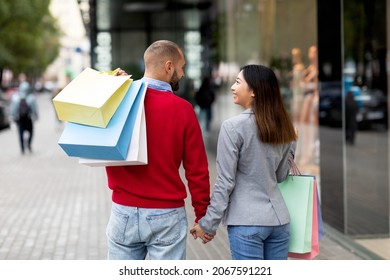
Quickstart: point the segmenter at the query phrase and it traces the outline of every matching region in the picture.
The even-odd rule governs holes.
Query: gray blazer
[[[289,213],[277,184],[285,180],[289,174],[290,166],[289,156],[293,158],[296,145],[294,141],[288,145],[271,145],[263,143],[258,139],[254,115],[252,109],[247,109],[239,115],[224,121],[220,131],[217,150],[217,178],[213,190],[212,197],[205,216],[199,220],[199,224],[204,231],[214,233],[221,222],[225,225],[248,225],[271,226],[283,225],[289,223]]]

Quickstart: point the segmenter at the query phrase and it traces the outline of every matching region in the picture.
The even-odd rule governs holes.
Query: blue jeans
[[[154,260],[184,260],[186,256],[186,240],[188,227],[186,214],[184,206],[180,208],[160,209],[152,209],[132,207],[125,206],[113,203],[111,213],[106,232],[108,240],[108,259],[113,260],[140,260],[145,259],[147,254],[149,254],[149,259]]]
[[[27,147],[31,153],[31,146],[33,135],[33,124],[31,119],[27,119],[27,120],[20,121],[16,124],[18,124],[19,140],[21,151],[23,154],[25,151],[25,141],[24,136],[25,138],[25,132],[29,133],[28,134]]]
[[[277,226],[227,226],[228,234],[232,259],[235,260],[288,260],[288,250],[290,234],[290,224],[285,225]]]

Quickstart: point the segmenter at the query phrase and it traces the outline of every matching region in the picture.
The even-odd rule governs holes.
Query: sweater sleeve
[[[194,209],[196,220],[195,218],[195,223],[197,223],[199,219],[205,215],[210,199],[210,182],[207,157],[201,130],[195,113],[192,107],[188,110],[192,111],[189,115],[189,125],[185,128],[184,146],[183,165],[185,172],[185,176],[188,183],[188,188],[191,195],[191,201]]]

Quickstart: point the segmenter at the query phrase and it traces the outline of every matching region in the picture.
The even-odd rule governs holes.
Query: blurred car
[[[359,129],[371,129],[376,123],[387,128],[388,126],[388,117],[387,98],[381,90],[377,89],[363,89],[352,86],[351,90],[354,94],[355,101],[357,102],[359,109],[356,118]],[[335,127],[342,127],[342,112],[343,108],[342,99],[342,90],[340,82],[325,82],[321,84],[319,107],[319,116],[320,124]]]
[[[371,89],[367,90],[363,90],[360,95],[355,95],[355,99],[359,106],[359,111],[356,118],[357,119],[358,127],[361,129],[370,129],[374,124],[379,124],[387,128],[388,126],[388,115],[387,98],[381,90],[375,89]]]
[[[341,100],[342,92],[341,82],[321,82],[320,86],[319,97],[319,119],[320,125],[335,127],[342,127],[342,104]]]

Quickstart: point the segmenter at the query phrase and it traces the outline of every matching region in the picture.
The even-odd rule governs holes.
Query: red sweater
[[[210,198],[210,189],[208,165],[206,153],[198,120],[191,104],[170,92],[166,92],[148,88],[145,97],[145,111],[148,161],[148,165],[126,166],[114,166],[106,167],[109,188],[113,191],[112,198],[114,202],[122,205],[145,208],[175,208],[184,206],[184,200],[187,195],[186,187],[181,178],[179,171],[182,162],[191,196],[196,218],[195,222],[205,215]]]

